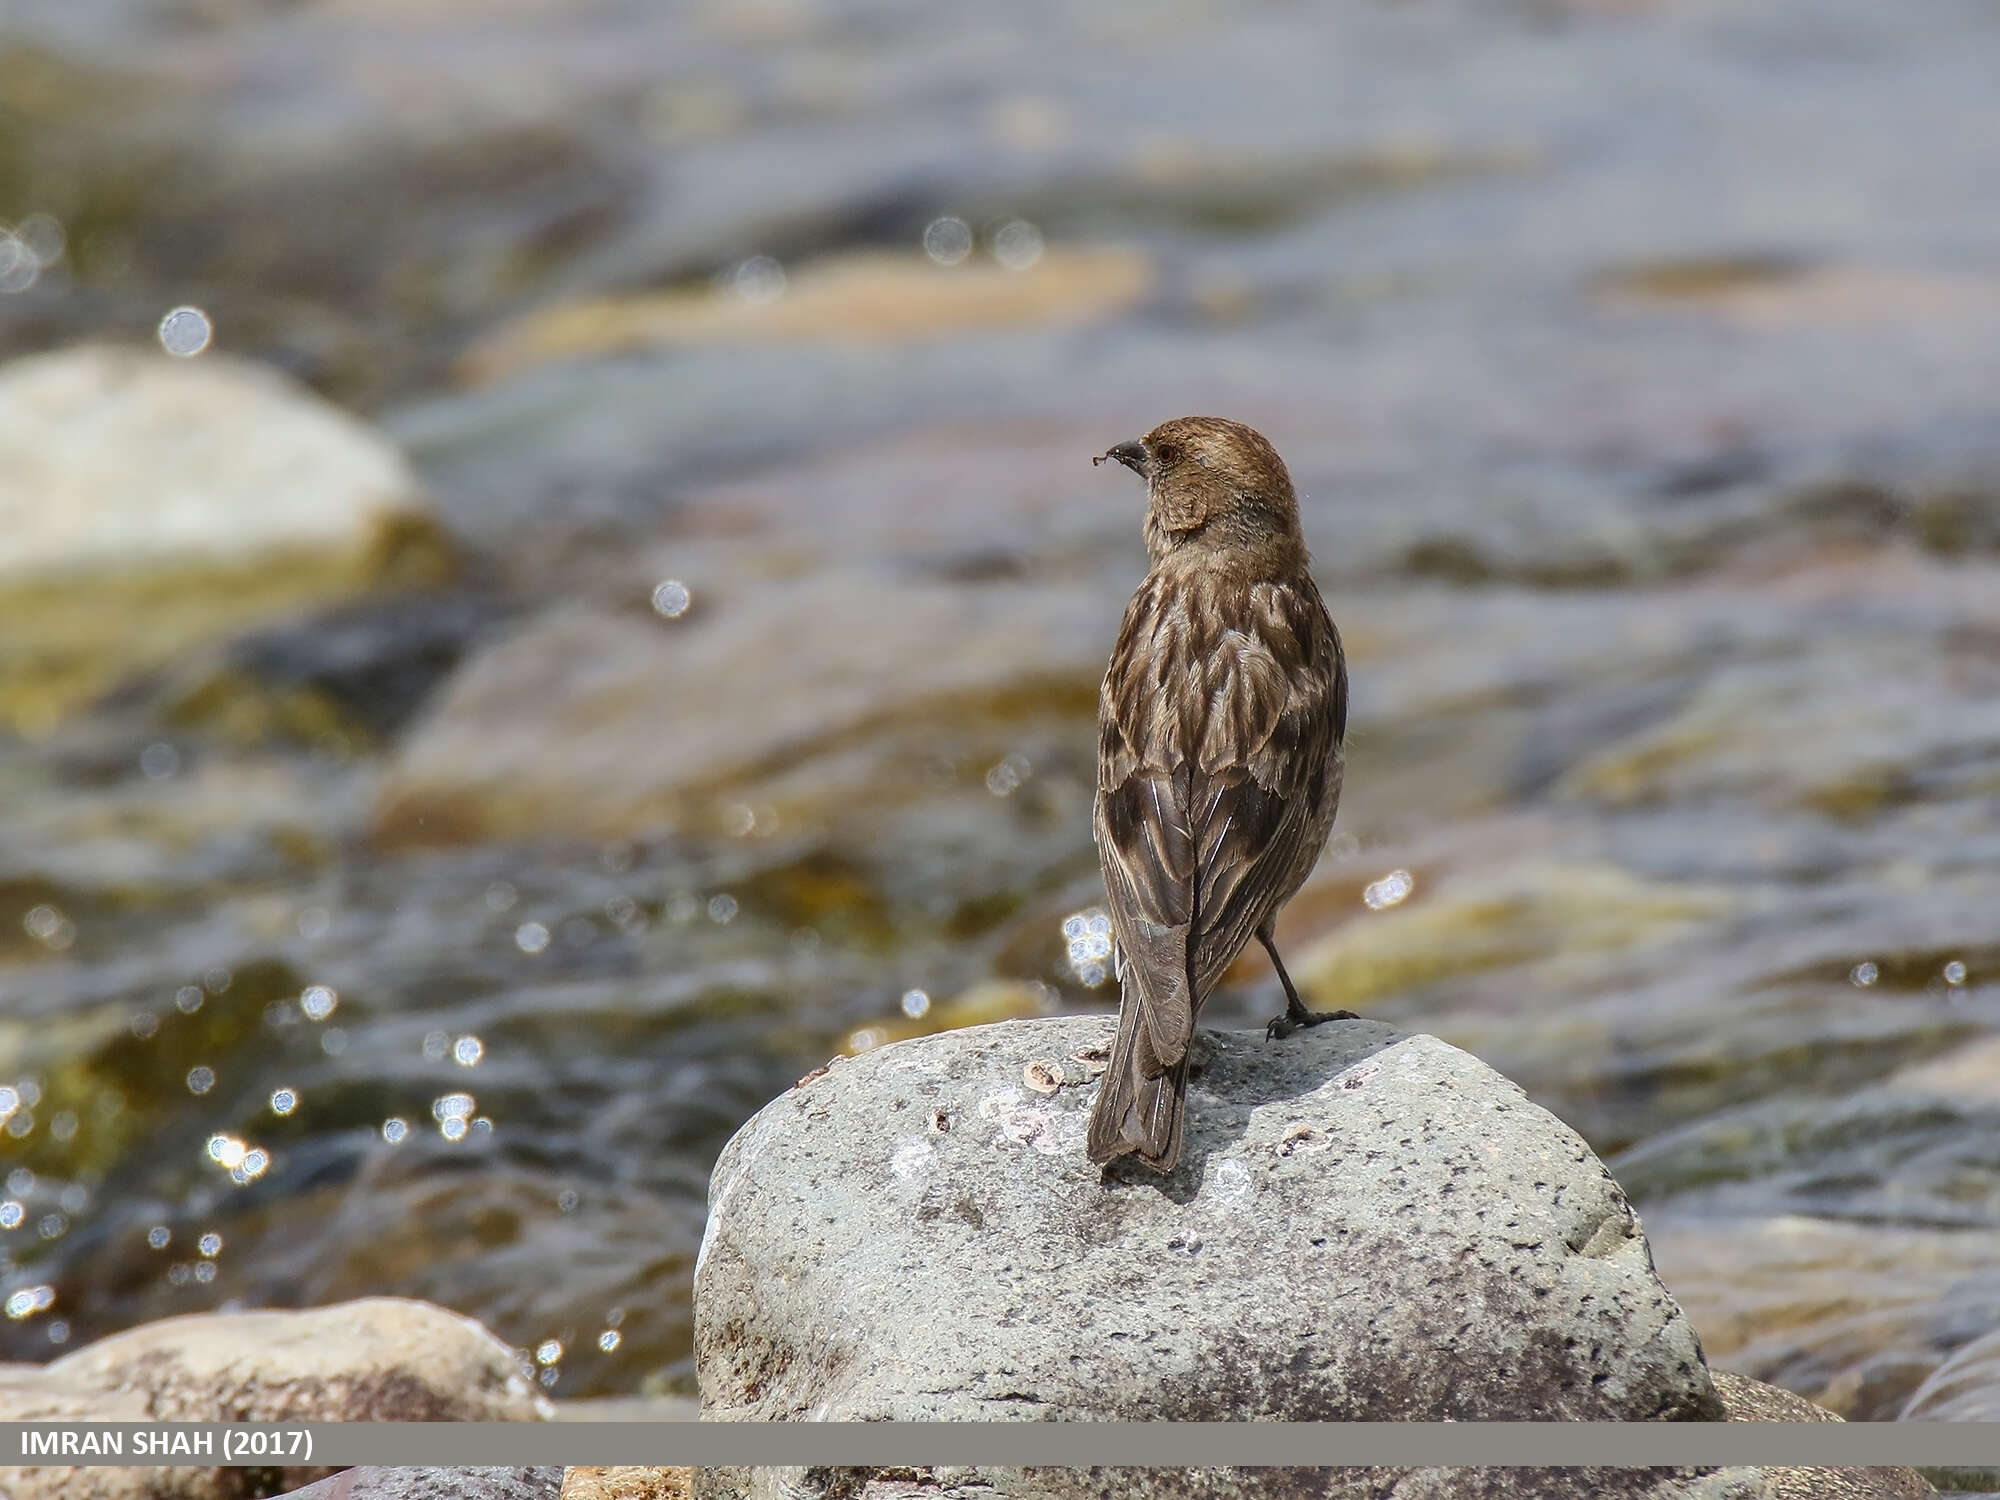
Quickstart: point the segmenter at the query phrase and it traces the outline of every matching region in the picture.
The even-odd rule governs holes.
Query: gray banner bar
[[[53,1422],[0,1424],[0,1465],[42,1464],[279,1465],[675,1465],[698,1466],[999,1465],[1216,1467],[1221,1466],[1848,1466],[1893,1465],[2000,1466],[2000,1423],[1454,1423],[722,1423],[670,1422],[278,1425]]]

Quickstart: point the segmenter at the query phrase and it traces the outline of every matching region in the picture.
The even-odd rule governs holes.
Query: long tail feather
[[[1110,1057],[1093,1110],[1088,1133],[1089,1159],[1103,1164],[1126,1154],[1136,1154],[1146,1166],[1160,1172],[1171,1172],[1177,1164],[1182,1145],[1188,1065],[1187,1054],[1155,1076],[1147,1077],[1140,1064],[1138,998],[1129,981]]]

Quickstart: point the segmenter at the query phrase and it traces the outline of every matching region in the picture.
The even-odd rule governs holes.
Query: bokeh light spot
[[[1409,897],[1414,889],[1414,878],[1408,870],[1398,869],[1369,884],[1363,891],[1363,901],[1372,910],[1382,910],[1398,905]]]
[[[191,358],[204,352],[212,343],[213,329],[208,317],[201,309],[183,305],[168,312],[158,326],[159,341],[168,354],[180,358]]]
[[[932,221],[925,230],[922,242],[925,253],[938,264],[949,266],[960,264],[971,254],[973,247],[973,234],[966,222],[954,216],[943,216]]]
[[[686,613],[691,604],[691,593],[687,585],[679,580],[669,579],[661,582],[652,590],[651,603],[656,613],[666,619],[678,619]]]
[[[1015,219],[1001,226],[993,238],[992,251],[995,259],[1005,268],[1015,271],[1031,270],[1044,256],[1045,244],[1041,231],[1029,221]]]

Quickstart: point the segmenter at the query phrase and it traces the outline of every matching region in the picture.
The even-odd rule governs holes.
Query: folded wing
[[[1134,598],[1102,693],[1096,833],[1123,978],[1139,1008],[1138,1065],[1149,1078],[1180,1060],[1191,1038],[1196,1011],[1259,926],[1298,888],[1320,852],[1338,789],[1338,748],[1345,729],[1346,687],[1338,641],[1310,581],[1254,584],[1234,598],[1190,597],[1155,583]]]

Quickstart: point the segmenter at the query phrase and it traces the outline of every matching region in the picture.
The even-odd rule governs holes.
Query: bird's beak
[[[1143,477],[1149,474],[1150,457],[1142,441],[1134,440],[1116,445],[1103,454],[1093,459],[1093,465],[1101,464],[1106,458],[1115,460]]]

